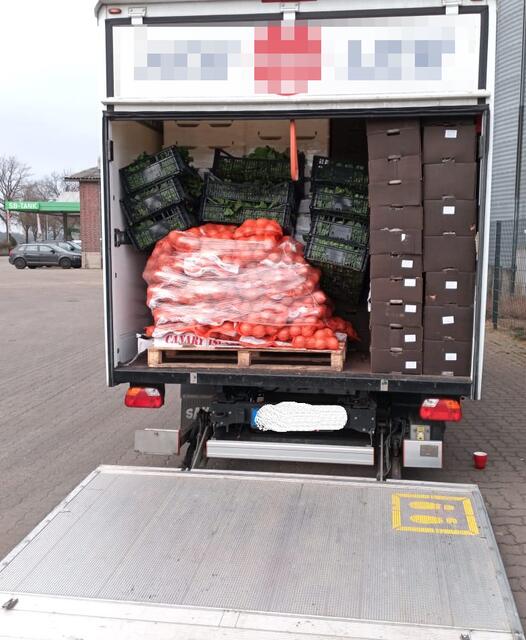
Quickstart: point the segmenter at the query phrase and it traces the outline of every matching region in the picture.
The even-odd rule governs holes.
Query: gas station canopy
[[[75,202],[71,201],[67,202],[53,201],[6,201],[4,207],[6,211],[30,212],[60,215],[66,213],[76,215],[74,214],[80,215],[80,202]]]

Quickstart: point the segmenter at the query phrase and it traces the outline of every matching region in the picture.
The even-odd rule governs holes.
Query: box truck
[[[355,639],[520,640],[524,637],[482,497],[476,486],[399,480],[401,455],[406,466],[440,466],[445,421],[460,419],[459,399],[480,397],[486,286],[496,6],[492,0],[321,0],[286,2],[250,0],[147,0],[134,4],[102,0],[96,8],[104,53],[105,88],[102,114],[106,337],[109,385],[129,384],[128,405],[161,405],[165,384],[181,385],[185,421],[171,429],[137,433],[137,448],[173,454],[187,440],[186,471],[165,468],[99,467],[0,563],[0,638],[156,639],[289,640]],[[285,361],[225,363],[146,358],[153,345],[142,329],[151,323],[142,274],[150,254],[128,243],[119,172],[143,152],[152,155],[175,145],[190,147],[198,169],[210,168],[217,148],[239,157],[262,145],[284,150],[294,127],[308,177],[317,157],[332,159],[366,151],[369,163],[370,246],[370,298],[358,302],[353,319],[364,343],[339,366],[318,369]],[[327,462],[340,469],[352,464],[377,465],[379,479],[202,469],[208,458],[250,459],[289,462]]]
[[[99,15],[105,48],[105,91],[102,123],[107,374],[110,385],[127,384],[134,388],[136,402],[164,392],[165,385],[181,385],[184,404],[203,397],[203,387],[213,391],[203,403],[210,410],[191,428],[168,427],[166,431],[138,433],[137,448],[151,452],[176,452],[185,441],[191,442],[186,462],[193,467],[209,457],[320,462],[379,466],[379,474],[399,476],[404,467],[441,467],[445,423],[461,420],[461,399],[480,397],[483,360],[491,161],[491,128],[495,54],[493,4],[484,2],[339,3],[313,2],[180,3],[100,4]],[[218,362],[174,360],[162,367],[141,351],[154,343],[137,338],[151,322],[142,276],[150,251],[138,251],[126,237],[127,219],[119,201],[126,195],[120,173],[142,153],[155,154],[175,146],[188,148],[201,174],[212,167],[218,150],[239,158],[265,145],[284,152],[293,141],[304,158],[307,202],[313,207],[318,158],[359,159],[369,168],[369,265],[362,299],[355,303],[350,317],[361,339],[341,367],[288,366],[267,359],[222,366]],[[257,410],[285,401],[314,407],[341,406],[348,415],[344,426],[332,432],[282,433],[253,430]],[[330,291],[345,289],[349,271],[337,277],[332,272],[321,279]],[[341,254],[318,238],[319,246],[338,261]],[[295,139],[289,137],[293,120]]]

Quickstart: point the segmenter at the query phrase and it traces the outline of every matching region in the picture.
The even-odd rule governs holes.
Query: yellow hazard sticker
[[[456,535],[479,535],[479,530],[470,498],[461,496],[430,495],[407,493],[393,493],[392,498],[392,528],[398,531],[410,531],[414,532]]]

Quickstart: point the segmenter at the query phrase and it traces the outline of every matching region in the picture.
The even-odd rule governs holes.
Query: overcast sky
[[[99,153],[100,114],[99,99],[98,56],[96,19],[93,11],[96,0],[19,0],[14,2],[2,2],[0,37],[0,155],[13,155],[31,167],[36,178],[56,170],[78,171],[96,165]]]

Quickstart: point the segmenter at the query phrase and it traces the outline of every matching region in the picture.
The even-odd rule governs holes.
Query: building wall
[[[513,218],[514,212],[515,185],[517,164],[517,143],[520,97],[520,81],[522,48],[526,45],[523,41],[523,19],[525,8],[525,0],[500,0],[497,6],[497,41],[494,128],[493,168],[492,183],[491,220],[508,220]],[[526,144],[523,145],[522,191],[526,191],[524,168]]]
[[[81,232],[83,268],[101,268],[102,264],[101,253],[101,217],[100,194],[100,182],[80,182]]]

